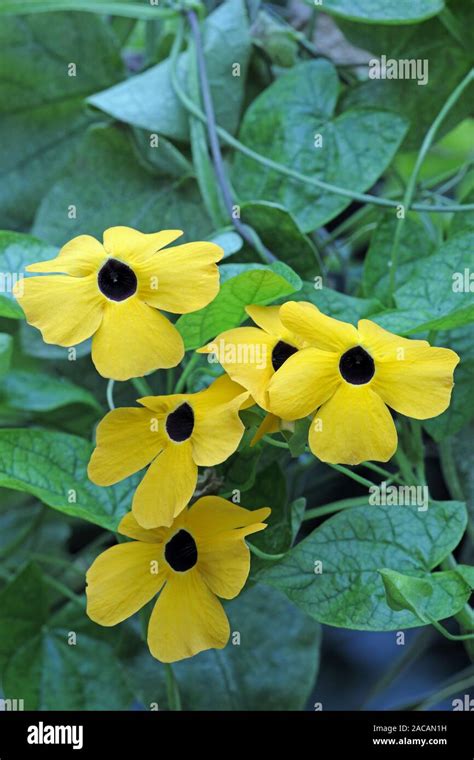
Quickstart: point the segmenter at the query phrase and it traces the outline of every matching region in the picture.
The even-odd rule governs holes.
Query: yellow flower
[[[249,391],[259,406],[265,410],[269,411],[267,390],[272,377],[277,374],[288,358],[297,352],[305,343],[282,323],[279,316],[280,306],[259,306],[253,305],[246,308],[247,313],[259,327],[239,327],[224,332],[217,336],[215,340],[198,350],[199,353],[214,354],[221,365],[231,378]]]
[[[280,431],[282,420],[269,412],[267,412],[255,433],[250,443],[250,447],[254,446],[266,435]]]
[[[123,518],[118,529],[120,533],[136,540],[114,546],[103,553],[94,561],[87,574],[87,613],[92,620],[104,626],[112,626],[133,615],[161,591],[150,618],[148,630],[148,645],[153,656],[164,662],[172,662],[187,658],[207,649],[224,647],[229,639],[229,622],[218,598],[231,599],[238,595],[247,580],[250,564],[249,550],[244,540],[247,535],[265,529],[264,522],[271,510],[265,507],[251,512],[214,495],[200,498],[190,509],[183,510],[169,528],[144,530],[130,512]]]
[[[366,460],[388,461],[398,446],[396,428],[387,406],[404,415],[418,419],[425,419],[439,415],[448,407],[453,383],[453,371],[459,361],[458,355],[450,349],[431,347],[427,341],[402,338],[365,319],[359,320],[357,328],[322,314],[314,305],[304,302],[288,302],[281,307],[280,316],[285,327],[299,335],[307,347],[292,356],[272,379],[269,386],[270,411],[286,419],[295,420],[306,416],[318,410],[310,428],[309,444],[312,451],[321,461],[354,465]]]
[[[178,230],[168,230],[150,234],[144,234],[128,227],[111,227],[104,232],[103,245],[90,235],[81,235],[68,242],[54,259],[29,265],[27,271],[44,273],[51,272],[62,273],[48,276],[26,278],[16,286],[14,292],[25,313],[27,321],[41,331],[44,341],[62,346],[74,346],[92,336],[92,359],[99,373],[105,377],[122,380],[143,375],[156,369],[177,366],[184,354],[183,341],[175,326],[157,309],[180,314],[197,310],[207,305],[217,294],[219,287],[219,275],[216,263],[223,255],[222,248],[210,242],[195,242],[163,249],[183,234]]]
[[[237,448],[244,432],[244,426],[239,416],[239,410],[250,395],[246,390],[223,375],[204,390],[197,393],[142,398],[138,401],[145,408],[120,408],[109,412],[99,424],[97,430],[97,446],[89,462],[88,475],[94,483],[104,486],[113,484],[151,464],[134,495],[132,509],[137,520],[145,528],[149,529],[165,525],[169,526],[190,500],[197,484],[198,466],[213,466],[226,460]]]

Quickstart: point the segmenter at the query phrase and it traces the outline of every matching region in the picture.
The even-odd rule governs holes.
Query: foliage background
[[[24,699],[27,709],[167,709],[169,696],[162,666],[151,658],[144,643],[144,615],[107,631],[84,616],[84,572],[98,552],[115,541],[113,532],[130,503],[134,480],[101,490],[84,475],[96,424],[107,410],[106,383],[92,368],[87,341],[72,362],[67,350],[44,344],[38,332],[28,326],[7,285],[30,262],[53,257],[56,248],[81,232],[101,237],[104,228],[122,223],[149,232],[168,227],[185,229],[187,240],[212,238],[225,248],[220,294],[208,308],[177,320],[188,349],[195,349],[224,329],[242,323],[247,303],[273,303],[288,296],[314,301],[324,312],[351,322],[365,315],[399,334],[429,336],[433,343],[454,348],[461,355],[451,409],[417,429],[400,428],[401,449],[419,474],[425,469],[433,501],[423,519],[414,509],[368,507],[366,478],[384,479],[364,466],[345,473],[311,459],[303,450],[305,427],[298,424],[286,450],[270,446],[248,447],[258,419],[248,412],[249,431],[238,453],[214,473],[204,472],[200,488],[241,489],[244,506],[272,505],[271,527],[254,542],[264,552],[286,554],[280,563],[255,558],[247,590],[228,607],[232,630],[240,631],[242,645],[200,655],[174,667],[184,709],[315,709],[359,709],[364,703],[381,709],[396,704],[451,707],[452,698],[473,686],[472,643],[448,641],[424,621],[420,607],[395,611],[388,603],[379,570],[385,568],[429,579],[434,588],[430,611],[437,621],[459,613],[468,597],[469,580],[432,574],[453,550],[464,567],[472,561],[474,500],[472,291],[453,292],[453,274],[472,269],[474,234],[472,79],[449,109],[435,133],[410,199],[407,189],[428,127],[472,68],[474,15],[471,0],[372,0],[326,0],[322,5],[232,0],[200,6],[206,63],[227,172],[244,228],[232,227],[208,151],[194,41],[178,7],[140,2],[0,0],[0,161],[2,177],[0,192],[0,425],[0,673],[4,697]],[[428,58],[429,82],[368,79],[369,57]],[[187,389],[201,389],[218,370],[201,357],[187,371]],[[151,376],[154,393],[172,392],[181,369]],[[116,383],[115,404],[132,404],[138,394],[131,383]],[[348,507],[327,520],[330,508],[310,519],[304,511],[345,499]],[[308,582],[307,566],[322,558],[330,572]],[[471,203],[470,212],[430,213],[430,207]],[[400,224],[394,211],[402,199],[418,204]],[[234,138],[267,160],[266,165],[243,153]],[[389,281],[395,239],[399,265]],[[406,629],[406,645],[397,646],[395,632]],[[315,148],[314,135],[322,134],[324,150]],[[286,168],[286,175],[267,163],[270,159]],[[182,53],[177,47],[182,33],[188,39]],[[324,289],[314,288],[316,277],[323,276]],[[386,466],[398,472],[400,459]]]

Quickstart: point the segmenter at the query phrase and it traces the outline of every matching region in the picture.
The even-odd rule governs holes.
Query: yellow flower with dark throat
[[[267,527],[264,521],[272,511],[268,507],[250,511],[216,496],[207,496],[198,500],[188,509],[183,510],[170,527],[146,530],[139,525],[131,512],[123,518],[118,529],[120,533],[135,540],[110,547],[94,561],[87,574],[87,613],[92,620],[101,625],[112,626],[130,617],[160,593],[150,618],[148,629],[148,645],[153,656],[163,662],[172,662],[184,659],[210,648],[222,649],[227,643],[231,632],[227,616],[218,598],[231,599],[237,596],[246,582],[250,567],[250,554],[244,538]]]
[[[418,419],[427,419],[441,414],[449,405],[455,368],[459,361],[458,355],[450,349],[431,347],[427,341],[402,338],[365,319],[360,320],[357,327],[322,314],[314,305],[304,302],[289,302],[280,307],[280,317],[287,329],[299,335],[307,346],[290,357],[270,381],[268,394],[271,412],[286,419],[295,420],[316,413],[309,432],[309,446],[315,455],[324,462],[355,465],[367,460],[388,461],[397,449],[397,431],[388,407],[403,415]]]
[[[280,306],[261,306],[253,305],[247,307],[246,311],[258,327],[239,327],[223,332],[203,348],[197,349],[199,353],[213,354],[230,377],[249,391],[257,404],[268,412],[268,385],[273,376],[277,374],[288,358],[304,346],[304,341],[282,324],[279,314]]]
[[[160,311],[182,314],[200,309],[213,300],[219,290],[219,273],[216,264],[223,256],[222,248],[210,242],[194,242],[169,248],[164,248],[183,234],[180,230],[167,230],[147,235],[127,227],[111,227],[104,232],[102,244],[89,235],[81,235],[68,242],[54,259],[33,264],[26,268],[28,272],[57,273],[49,276],[27,277],[13,291],[25,313],[27,321],[40,330],[45,342],[67,347],[77,345],[92,336],[92,359],[99,373],[105,377],[123,381],[157,369],[175,367],[184,356],[183,341],[177,329]]]
[[[142,526],[149,529],[161,526],[169,526],[190,500],[196,487],[199,466],[209,467],[224,462],[237,448],[244,432],[244,426],[239,416],[239,410],[249,397],[249,392],[223,375],[202,391],[192,394],[175,394],[167,396],[147,397],[137,400],[144,408],[120,408],[109,412],[99,424],[97,430],[97,446],[89,462],[88,473],[91,480],[101,486],[111,485],[150,465],[134,495],[132,507],[135,517]]]

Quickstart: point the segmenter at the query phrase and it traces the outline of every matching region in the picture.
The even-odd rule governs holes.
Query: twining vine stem
[[[182,392],[185,386],[187,380],[192,371],[195,367],[198,362],[199,362],[200,356],[197,352],[191,356],[191,357],[186,365],[177,381],[173,391],[174,394],[178,394]]]
[[[111,379],[109,379],[107,385],[106,391],[106,395],[108,406],[111,411],[115,409],[115,405],[113,395],[115,380]]]
[[[136,391],[142,396],[146,396],[153,395],[153,392],[147,380],[143,377],[139,377],[135,378],[132,378],[131,381]]]
[[[167,697],[169,710],[177,711],[181,711],[182,709],[181,699],[179,689],[171,663],[164,663],[166,682]]]
[[[283,558],[287,555],[284,553],[270,554],[260,549],[254,545],[247,541],[247,545],[250,551],[256,556],[262,559],[271,561],[275,561]]]

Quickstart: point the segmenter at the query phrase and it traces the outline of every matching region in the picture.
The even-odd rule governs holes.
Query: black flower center
[[[359,385],[369,382],[373,376],[375,371],[375,366],[374,361],[367,351],[360,346],[357,346],[347,351],[341,356],[339,364],[339,369],[342,376],[346,381],[352,384]]]
[[[165,546],[165,559],[174,571],[184,572],[196,565],[198,557],[197,547],[194,539],[190,533],[183,529],[180,529]]]
[[[272,351],[272,365],[275,372],[283,365],[290,356],[297,352],[297,348],[288,344],[283,341],[279,341],[274,347]]]
[[[116,259],[109,258],[99,271],[98,276],[98,284],[101,291],[108,299],[115,301],[121,301],[126,299],[133,295],[137,289],[137,278],[133,270],[126,264]]]
[[[181,442],[186,440],[191,436],[194,426],[194,414],[190,405],[185,402],[167,416],[166,423],[166,430],[170,438],[176,442]]]

